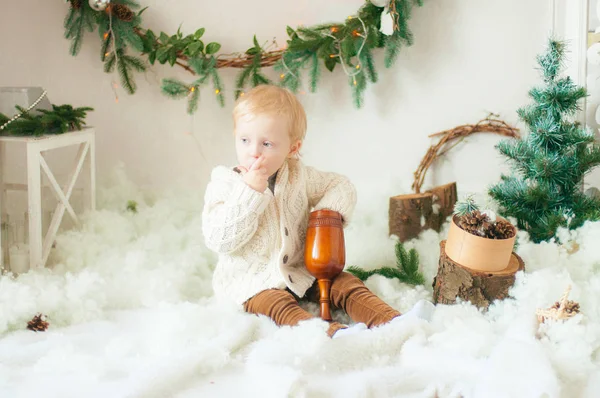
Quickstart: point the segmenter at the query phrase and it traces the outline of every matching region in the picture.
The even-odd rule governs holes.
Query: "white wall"
[[[552,25],[551,1],[543,0],[426,0],[424,7],[416,9],[410,23],[416,44],[404,50],[394,67],[384,70],[381,56],[377,57],[381,81],[367,90],[364,109],[355,110],[345,76],[338,69],[333,75],[324,70],[318,93],[300,96],[309,117],[309,130],[304,149],[304,161],[320,168],[345,173],[357,184],[362,208],[385,203],[389,194],[409,193],[413,173],[431,142],[427,135],[465,123],[474,123],[491,111],[498,113],[508,122],[517,124],[516,109],[528,102],[527,92],[538,80],[535,57],[542,50]],[[160,94],[160,78],[173,76],[188,78],[182,70],[157,65],[136,79],[140,90],[132,97],[119,90],[119,104],[115,103],[111,85],[112,75],[103,74],[97,33],[89,34],[78,57],[69,56],[69,41],[64,39],[63,20],[69,6],[62,1],[27,0],[3,4],[0,14],[0,86],[41,86],[47,89],[52,103],[94,107],[88,122],[97,128],[97,152],[99,179],[103,179],[118,162],[124,162],[131,178],[138,184],[161,191],[182,182],[193,189],[203,189],[212,167],[218,163],[234,163],[231,114],[235,71],[225,71],[223,76],[227,91],[227,104],[223,109],[218,106],[211,91],[204,92],[200,109],[193,118],[185,114],[186,102],[172,100]],[[327,21],[340,21],[358,9],[363,0],[308,0],[292,2],[269,0],[218,2],[183,0],[142,1],[146,7],[144,27],[173,33],[181,23],[184,33],[190,33],[203,25],[206,29],[205,39],[221,42],[225,52],[242,51],[251,46],[253,33],[263,42],[277,36],[279,44],[286,42],[285,26],[309,25]],[[498,140],[496,136],[477,136],[459,146],[430,172],[425,187],[457,180],[460,191],[481,191],[497,180],[505,165],[493,147]],[[21,173],[25,157],[11,152],[13,168],[9,171],[16,179]]]

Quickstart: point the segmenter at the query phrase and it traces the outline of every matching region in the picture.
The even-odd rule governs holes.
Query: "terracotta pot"
[[[445,248],[446,253],[449,258],[454,261],[465,267],[486,272],[495,272],[504,270],[508,267],[516,238],[516,230],[513,237],[505,239],[492,239],[476,236],[460,228],[457,224],[457,217],[453,216]]]

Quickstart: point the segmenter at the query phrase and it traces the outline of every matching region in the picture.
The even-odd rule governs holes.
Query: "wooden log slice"
[[[445,240],[440,243],[440,254],[438,272],[433,282],[433,298],[435,303],[452,304],[459,298],[465,301],[469,301],[477,307],[487,309],[492,302],[497,299],[501,300],[507,297],[509,288],[514,284],[516,272],[526,269],[522,258],[513,252],[508,267],[503,270],[495,272],[482,272],[465,267],[451,260],[445,253]]]
[[[456,181],[451,183],[439,186],[426,191],[433,194],[433,206],[439,205],[437,213],[434,209],[434,213],[439,217],[438,223],[438,227],[434,228],[437,232],[449,216],[453,214],[455,204],[457,201],[457,190]]]
[[[398,236],[399,240],[403,242],[418,236],[422,229],[431,228],[431,223],[439,219],[438,217],[433,217],[432,199],[433,195],[430,193],[420,193],[418,194],[412,194],[390,197],[388,218],[389,222],[389,234]]]

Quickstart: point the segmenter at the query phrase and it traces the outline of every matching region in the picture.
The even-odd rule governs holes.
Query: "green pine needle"
[[[398,242],[395,247],[397,262],[396,267],[383,267],[373,270],[367,271],[355,266],[349,266],[346,270],[356,276],[363,281],[376,274],[381,275],[387,278],[395,278],[406,284],[415,285],[422,285],[425,283],[425,279],[423,275],[419,270],[419,258],[418,254],[414,248],[407,253],[402,243]]]
[[[453,214],[461,217],[472,213],[477,210],[479,210],[479,206],[477,205],[473,196],[469,195],[464,199],[455,203]]]
[[[81,130],[85,125],[85,118],[88,112],[94,109],[89,107],[74,108],[70,105],[52,105],[52,110],[41,110],[34,112],[26,112],[19,118],[7,125],[4,130],[0,130],[0,135],[29,136],[36,136],[58,134],[62,134],[70,131]],[[6,115],[0,114],[0,126],[10,119]],[[16,106],[17,113],[24,112],[23,108]]]

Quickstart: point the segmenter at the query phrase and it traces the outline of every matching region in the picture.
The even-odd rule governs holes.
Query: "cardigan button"
[[[291,275],[288,275],[289,280],[292,284],[293,282]]]
[[[288,254],[284,255],[283,259],[283,263],[286,264],[288,260],[288,255],[286,255]]]
[[[289,233],[287,227],[285,227],[284,230],[285,235],[288,236],[289,236]]]

